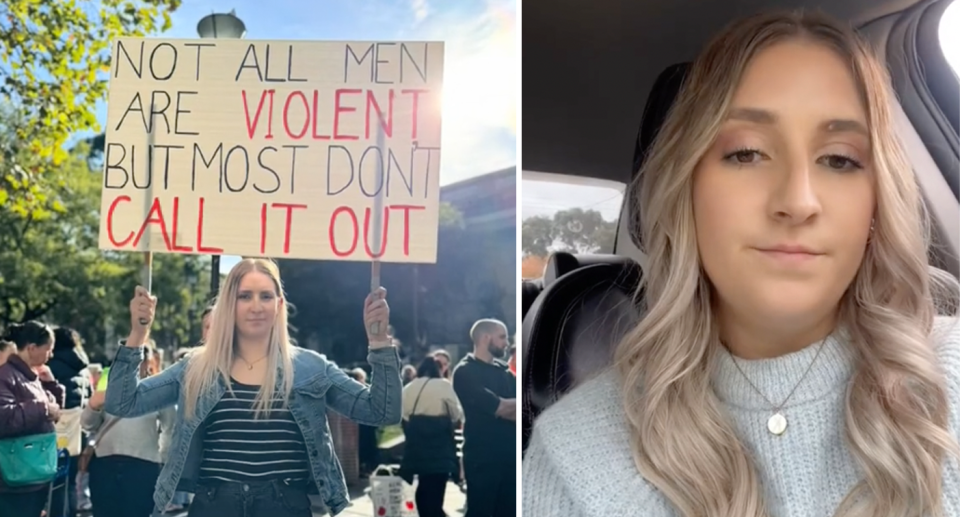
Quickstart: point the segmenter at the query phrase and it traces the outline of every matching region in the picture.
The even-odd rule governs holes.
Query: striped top
[[[203,443],[203,456],[200,473],[200,482],[209,481],[257,482],[279,479],[304,481],[310,479],[309,462],[301,431],[288,408],[283,407],[282,394],[275,394],[271,412],[255,420],[253,406],[259,387],[241,384],[233,380],[232,385],[233,394],[227,391],[208,416]]]

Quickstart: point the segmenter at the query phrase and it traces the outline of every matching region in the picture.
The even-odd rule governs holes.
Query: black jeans
[[[225,482],[213,484],[205,484],[197,487],[194,500],[189,509],[188,517],[312,517],[311,504],[307,491],[307,483],[288,484],[278,480],[258,483],[245,483]]]
[[[513,517],[517,516],[516,505],[516,468],[514,462],[500,461],[477,461],[464,457],[464,467],[467,489],[467,510],[466,517]]]
[[[446,517],[443,506],[447,482],[449,478],[449,474],[421,474],[417,476],[418,478],[418,484],[415,498],[418,511],[420,517]]]
[[[89,467],[89,484],[91,495],[91,501],[96,517],[150,517],[154,510],[153,495],[159,474],[159,464],[127,456],[93,457]]]
[[[49,492],[48,487],[43,489],[22,493],[0,493],[0,516],[5,517],[39,517],[46,504]]]
[[[377,435],[378,428],[364,425],[359,425],[358,438],[358,451],[361,470],[361,474],[371,473],[380,464],[380,453]]]

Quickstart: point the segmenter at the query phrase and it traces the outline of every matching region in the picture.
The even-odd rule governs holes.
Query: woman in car
[[[213,313],[212,325],[204,345],[160,374],[140,380],[137,373],[156,301],[140,287],[131,303],[131,335],[120,349],[110,373],[105,410],[120,417],[134,417],[176,404],[178,415],[167,460],[161,472],[153,498],[158,508],[164,508],[178,489],[197,494],[189,509],[189,517],[244,515],[251,517],[309,517],[312,513],[308,492],[317,492],[333,514],[341,512],[348,504],[346,485],[328,433],[326,415],[328,407],[360,423],[379,426],[399,423],[401,416],[401,389],[398,354],[387,336],[389,310],[382,289],[366,297],[363,316],[368,335],[372,375],[369,387],[354,381],[339,368],[315,352],[295,347],[288,335],[287,306],[277,266],[271,260],[245,259],[231,269]],[[370,333],[374,322],[379,324],[379,333]]]
[[[880,516],[960,515],[960,471],[957,464],[960,411],[960,339],[955,316],[958,286],[954,278],[927,265],[928,229],[919,187],[895,135],[892,89],[884,67],[850,29],[815,13],[758,15],[732,25],[709,44],[695,63],[640,172],[638,195],[642,241],[647,258],[644,275],[644,317],[618,347],[613,368],[568,394],[538,418],[523,465],[524,517],[640,515],[655,517]],[[941,306],[951,317],[936,317]]]

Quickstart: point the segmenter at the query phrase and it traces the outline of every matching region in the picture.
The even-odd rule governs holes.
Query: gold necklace
[[[257,360],[252,363],[248,362],[244,357],[238,354],[237,357],[241,359],[243,362],[247,364],[248,370],[252,370],[255,364],[261,361],[267,357],[266,355]]]

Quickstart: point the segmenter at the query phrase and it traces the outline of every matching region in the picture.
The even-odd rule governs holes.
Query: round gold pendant
[[[781,413],[777,413],[769,418],[767,425],[770,432],[775,435],[781,435],[785,432],[787,425],[787,420]]]
[[[248,364],[248,370],[252,370],[253,369],[253,365],[252,364]]]

